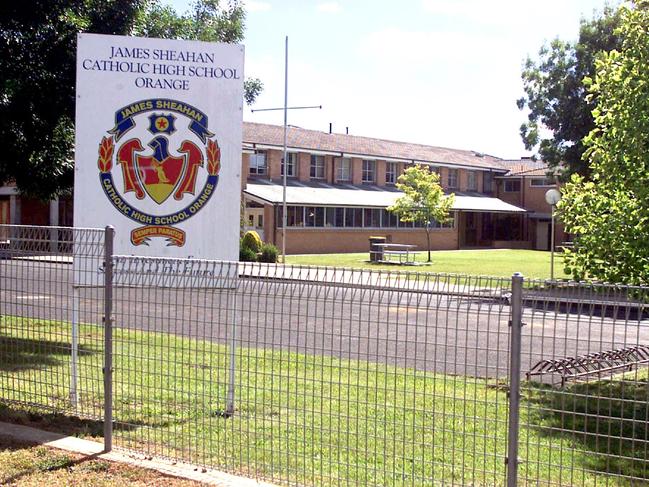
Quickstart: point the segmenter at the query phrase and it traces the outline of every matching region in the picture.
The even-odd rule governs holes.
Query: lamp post
[[[561,200],[561,195],[559,191],[555,189],[549,189],[545,194],[545,199],[547,203],[551,206],[551,276],[551,280],[554,280],[554,262],[555,240],[555,210],[556,204]]]
[[[274,108],[252,109],[251,113],[262,111],[273,111],[282,110],[284,115],[283,134],[283,162],[284,166],[282,182],[283,183],[282,224],[282,263],[285,263],[287,214],[286,192],[287,188],[287,111],[295,109],[309,109],[313,108],[322,109],[322,105],[314,106],[287,107],[288,99],[288,36],[285,37],[285,70],[284,103],[283,107]]]

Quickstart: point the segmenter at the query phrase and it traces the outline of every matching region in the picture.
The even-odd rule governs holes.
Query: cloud
[[[341,8],[341,7],[339,3],[334,1],[335,2],[327,2],[318,4],[317,9],[319,12],[330,13],[336,13],[340,12]]]
[[[259,12],[268,11],[271,9],[271,5],[267,2],[261,1],[249,0],[245,2],[246,11],[251,12]]]

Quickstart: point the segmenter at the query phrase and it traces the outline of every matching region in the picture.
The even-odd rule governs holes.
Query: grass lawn
[[[291,255],[286,257],[286,263],[291,264],[344,267],[368,269],[401,270],[425,272],[463,274],[502,277],[511,277],[514,272],[522,272],[526,278],[549,279],[550,275],[550,252],[526,250],[498,250],[470,250],[438,251],[432,252],[432,264],[427,264],[427,252],[416,253],[416,262],[423,264],[419,266],[403,266],[388,264],[374,264],[369,262],[369,253],[318,254],[308,255]],[[555,252],[555,278],[567,278],[563,271],[562,255]]]
[[[223,415],[227,388],[228,350],[222,345],[164,334],[115,330],[114,376],[115,444],[204,464],[239,474],[310,485],[436,485],[440,484],[503,485],[505,470],[503,460],[506,449],[507,400],[505,387],[492,380],[419,371],[382,364],[259,349],[238,350],[237,405],[234,416]],[[5,317],[0,318],[0,397],[59,408],[67,404],[69,372],[69,327],[66,323]],[[593,449],[564,424],[564,436],[534,427],[521,430],[521,444],[527,446],[522,474],[543,484],[563,484],[567,470],[572,474],[570,485],[626,485],[621,480],[602,477],[593,458]],[[82,324],[80,344],[81,408],[101,415],[101,329]],[[539,415],[538,404],[548,404],[561,413],[549,392],[534,394],[522,409],[521,423],[556,428],[557,415]],[[36,419],[14,405],[0,410],[0,418]],[[100,421],[79,421],[81,434],[98,435],[101,431]],[[646,452],[623,449],[630,463],[637,464]],[[60,425],[62,416],[54,414],[45,421],[49,427]],[[601,427],[592,418],[572,427]],[[611,463],[607,460],[598,467],[603,470]]]
[[[147,486],[198,487],[201,483],[170,477],[148,469],[96,459],[87,456],[62,451],[52,448],[18,442],[2,436],[0,431],[0,485],[23,486],[31,486],[66,487],[74,485],[89,486],[121,487],[125,485],[134,486]]]

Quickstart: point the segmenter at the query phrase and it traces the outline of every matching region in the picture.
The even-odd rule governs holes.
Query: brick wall
[[[414,244],[418,246],[420,250],[426,250],[426,235],[423,229],[412,230],[386,229],[351,230],[337,229],[287,229],[287,254],[332,253],[359,252],[369,251],[369,236],[387,236],[392,243]],[[458,248],[458,229],[442,229],[431,231],[431,249],[438,250],[450,250]],[[281,248],[281,230],[277,230],[277,246]]]

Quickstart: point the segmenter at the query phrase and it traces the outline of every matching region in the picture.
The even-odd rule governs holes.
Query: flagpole
[[[283,107],[252,109],[251,112],[274,111],[283,110],[284,115],[283,134],[283,167],[282,184],[283,188],[282,207],[282,245],[281,249],[282,257],[282,263],[285,263],[286,247],[287,208],[287,171],[288,167],[287,140],[287,116],[288,110],[315,109],[322,109],[322,105],[312,106],[302,106],[288,107],[288,35],[285,38],[285,72],[284,101]]]
[[[283,200],[282,223],[282,263],[285,264],[286,246],[287,209],[286,195],[287,191],[287,170],[288,166],[287,153],[287,119],[288,103],[287,99],[288,93],[288,35],[285,38],[285,76],[284,99],[284,106],[283,111],[284,115],[283,138]]]

